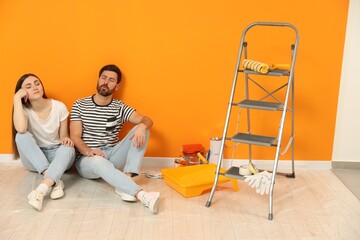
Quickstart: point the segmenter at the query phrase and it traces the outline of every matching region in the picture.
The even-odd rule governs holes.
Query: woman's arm
[[[27,131],[28,127],[28,121],[27,117],[24,112],[24,107],[22,103],[22,98],[24,98],[26,102],[27,101],[27,97],[28,95],[25,89],[20,89],[15,93],[13,103],[14,110],[13,113],[13,121],[15,129],[18,133],[23,133]]]
[[[60,123],[59,135],[62,145],[67,146],[73,147],[74,145],[73,141],[69,138],[68,121],[68,119],[66,119],[61,122]]]

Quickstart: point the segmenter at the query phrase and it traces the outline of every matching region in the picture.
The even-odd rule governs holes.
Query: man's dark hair
[[[117,66],[113,64],[108,64],[110,65],[104,65],[106,66],[102,67],[99,73],[99,78],[104,71],[112,71],[116,73],[117,73],[118,79],[117,77],[117,81],[118,85],[121,81],[122,73],[121,75],[121,70]]]

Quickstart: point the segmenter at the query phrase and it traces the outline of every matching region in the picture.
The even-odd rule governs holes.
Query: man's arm
[[[82,122],[80,121],[70,121],[70,137],[74,143],[75,147],[79,152],[85,156],[89,157],[97,155],[103,157],[105,157],[105,155],[100,149],[96,148],[97,149],[92,149],[86,145],[82,139]]]
[[[70,137],[74,143],[75,147],[79,152],[85,156],[88,156],[89,152],[91,152],[92,149],[87,146],[83,141],[81,137],[82,137],[82,122],[80,121],[70,121]]]
[[[153,123],[153,121],[148,117],[140,114],[135,111],[131,114],[131,115],[129,119],[130,122],[137,125],[142,124],[146,127],[144,128],[150,129],[152,127]]]
[[[133,136],[130,137],[130,139],[133,139],[133,144],[138,148],[142,147],[146,142],[146,130],[151,128],[153,126],[153,122],[149,117],[141,115],[135,111],[130,115],[129,122],[138,125],[138,126],[134,132]]]

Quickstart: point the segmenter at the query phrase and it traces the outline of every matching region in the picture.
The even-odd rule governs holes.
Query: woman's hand
[[[70,138],[66,137],[64,138],[63,138],[61,142],[62,144],[62,145],[70,147],[74,147],[74,143],[73,142]]]
[[[24,102],[27,102],[29,95],[28,97],[28,92],[24,89],[22,88],[20,89],[15,93],[14,98],[18,98],[20,99],[24,98]]]

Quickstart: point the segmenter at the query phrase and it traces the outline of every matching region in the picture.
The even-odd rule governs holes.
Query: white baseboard
[[[297,160],[294,162],[295,170],[318,169],[329,170],[332,168],[331,161],[303,161]],[[166,167],[174,167],[174,158],[163,158],[149,157],[145,157],[143,162],[143,166]],[[235,166],[239,167],[239,166],[248,164],[248,160],[234,159],[236,160],[227,159],[222,160],[222,167],[226,169],[232,167],[230,166]],[[257,167],[261,169],[272,170],[273,168],[273,160],[252,160],[253,164]],[[285,160],[280,160],[278,166],[278,171],[285,171],[290,172],[292,169],[292,165],[291,161]]]
[[[317,169],[321,169],[328,170],[332,168],[332,161],[303,161],[295,160],[295,170]],[[174,167],[174,162],[175,158],[163,157],[145,157],[142,166],[145,167],[152,167],[169,168]],[[237,166],[246,165],[248,162],[248,160],[242,160],[238,159],[234,160],[228,159],[224,159],[222,163],[223,167],[226,169],[232,166]],[[253,160],[252,162],[260,169],[272,170],[273,166],[273,161],[269,160]],[[21,164],[20,160],[13,160],[13,154],[0,154],[0,164]],[[278,171],[291,171],[292,167],[291,165],[291,161],[285,160],[280,160],[278,166]]]
[[[6,163],[10,164],[17,163],[20,162],[13,159],[13,154],[0,154],[0,163]]]

